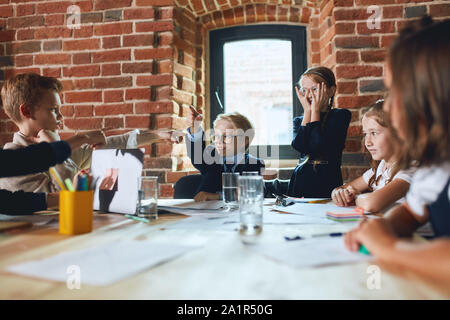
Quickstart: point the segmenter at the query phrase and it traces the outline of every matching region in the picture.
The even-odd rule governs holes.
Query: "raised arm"
[[[46,194],[44,193],[35,193],[20,191],[13,192],[6,190],[0,190],[0,213],[4,214],[13,215],[21,215],[30,214],[34,212],[43,210],[47,209]]]
[[[0,177],[8,177],[24,175],[46,171],[51,167],[66,160],[71,154],[71,149],[68,143],[63,141],[49,143],[45,142],[14,150],[1,150],[0,153]]]

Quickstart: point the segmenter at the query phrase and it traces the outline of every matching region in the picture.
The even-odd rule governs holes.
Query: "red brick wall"
[[[173,71],[174,60],[173,33],[174,28],[173,17],[173,0],[104,0],[60,1],[0,0],[0,34],[1,78],[6,79],[15,74],[30,71],[60,78],[64,86],[62,97],[65,130],[61,133],[64,137],[77,131],[105,127],[115,128],[107,134],[125,133],[133,128],[148,129],[166,129],[185,126],[178,123],[179,106],[173,98],[177,80]],[[145,166],[148,175],[159,175],[161,184],[160,196],[172,196],[172,184],[167,184],[166,173],[177,168],[177,160],[171,157],[172,145],[157,143],[146,148]],[[70,16],[66,10],[73,3],[81,8],[81,29],[69,29],[66,24]],[[2,111],[0,115],[1,145],[10,140],[15,127]]]
[[[195,16],[197,22],[195,26],[190,23],[180,25],[178,30],[196,30],[201,39],[197,39],[197,107],[204,109],[208,120],[208,96],[204,93],[207,86],[207,31],[219,28],[258,23],[281,23],[307,25],[308,66],[324,65],[331,68],[337,76],[337,90],[335,105],[341,108],[348,108],[352,113],[352,122],[349,128],[345,151],[347,162],[343,169],[344,180],[350,180],[360,175],[366,168],[363,164],[364,147],[362,143],[362,130],[360,122],[360,110],[383,97],[384,56],[387,48],[396,34],[407,21],[427,13],[438,19],[450,17],[450,4],[444,0],[429,1],[385,0],[334,0],[312,1],[288,0],[176,0],[177,6],[183,8],[176,11],[181,15]],[[375,13],[366,11],[370,5],[378,5],[380,17],[380,27],[372,30],[367,27],[367,20]]]
[[[0,0],[0,79],[7,79],[14,74],[31,71],[60,78],[64,85],[62,113],[65,117],[63,136],[82,130],[103,127],[113,127],[112,134],[128,131],[135,128],[152,129],[184,128],[183,118],[188,105],[192,104],[202,109],[208,119],[207,35],[209,30],[231,26],[258,23],[282,23],[306,25],[308,38],[308,65],[329,65],[338,77],[337,106],[351,109],[353,116],[346,148],[347,155],[360,155],[362,151],[359,109],[382,97],[383,60],[386,48],[401,26],[409,19],[425,13],[441,18],[450,16],[448,1],[364,0],[307,1],[297,0],[92,0],[66,1]],[[172,196],[172,184],[187,172],[176,172],[190,167],[184,146],[158,143],[146,148],[146,170],[148,175],[159,175],[161,184],[160,196]],[[381,29],[369,30],[365,24],[368,18],[367,7],[372,4],[379,5],[381,12]],[[68,18],[67,7],[74,4],[81,8],[81,28],[72,30],[65,25]],[[0,111],[0,144],[10,141],[15,126]],[[360,173],[362,169],[358,160],[343,169],[345,178],[349,179]]]

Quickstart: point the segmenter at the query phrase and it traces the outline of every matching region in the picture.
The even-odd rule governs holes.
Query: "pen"
[[[316,234],[311,236],[314,237],[323,237],[327,236],[332,237],[337,237],[342,236],[345,234],[340,232],[334,232],[336,233],[322,234]]]
[[[55,179],[61,190],[67,190],[61,178],[57,172],[52,166],[50,169],[49,167],[49,171],[52,177]]]
[[[329,199],[326,199],[322,200],[317,200],[311,201],[307,201],[307,203],[326,203],[330,201]]]
[[[316,234],[309,236],[312,237],[339,237],[344,235],[344,233],[336,232],[337,233],[320,234]],[[292,237],[288,237],[284,236],[285,240],[290,241],[297,240],[301,240],[306,239],[306,238],[299,236]]]
[[[84,175],[85,177],[83,180],[83,189],[84,191],[88,191],[89,190],[88,185],[88,177],[86,174]]]
[[[131,215],[126,215],[124,216],[130,219],[132,219],[136,221],[142,222],[149,223],[149,220],[145,218],[138,217]]]
[[[78,177],[77,184],[77,188],[76,186],[77,191],[87,191],[87,175],[85,174],[80,174]]]
[[[370,253],[365,246],[361,244],[358,251],[363,254],[367,255],[371,255]]]

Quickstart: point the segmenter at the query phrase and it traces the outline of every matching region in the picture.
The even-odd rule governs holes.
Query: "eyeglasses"
[[[304,88],[298,85],[295,86],[299,89],[299,90],[302,95],[305,95],[306,94],[308,90],[312,90],[314,94],[315,93],[320,89],[318,87]]]
[[[233,141],[234,137],[241,136],[243,135],[221,135],[215,134],[211,136],[211,142],[215,142],[220,141],[226,144],[230,143]]]

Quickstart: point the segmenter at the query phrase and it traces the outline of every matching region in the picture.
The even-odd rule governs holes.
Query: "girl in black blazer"
[[[291,196],[300,197],[318,197],[329,198],[333,189],[342,184],[341,163],[342,154],[351,117],[351,112],[346,109],[339,109],[333,108],[333,100],[336,89],[336,81],[333,72],[325,67],[309,68],[301,77],[296,87],[296,92],[304,110],[303,116],[294,118],[294,138],[291,144],[294,149],[300,152],[301,158],[291,177],[287,193]]]

